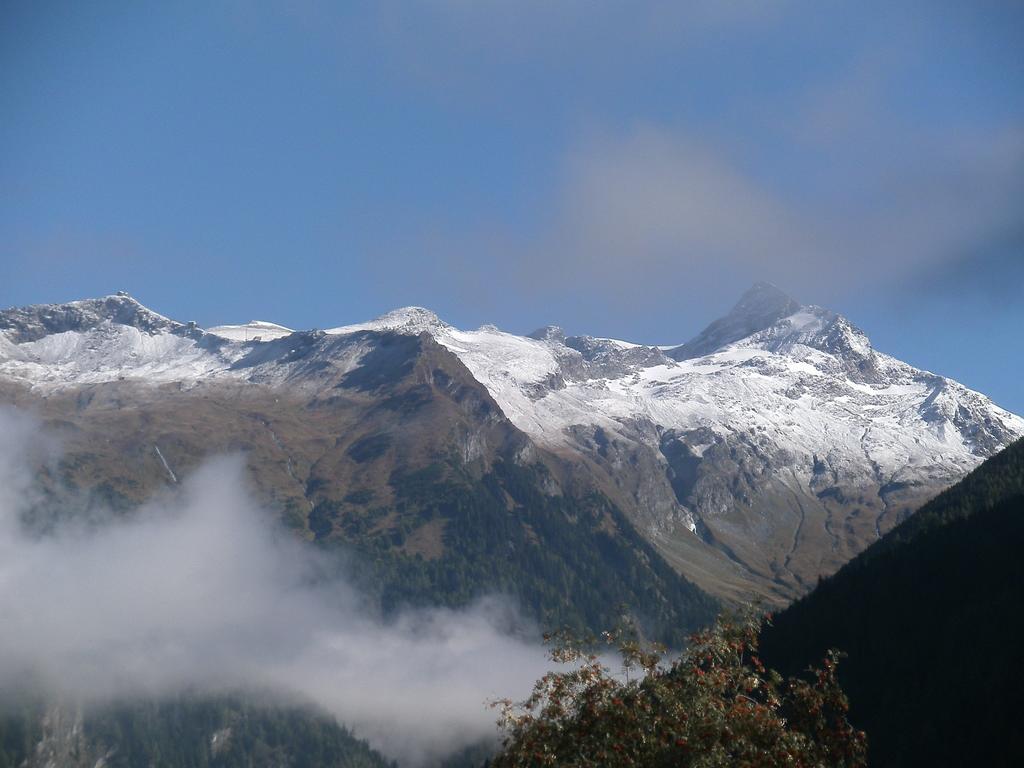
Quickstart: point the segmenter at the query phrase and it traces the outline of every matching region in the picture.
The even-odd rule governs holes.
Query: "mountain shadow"
[[[1024,743],[1019,738],[1019,698],[1024,682],[1020,653],[1024,622],[1020,609],[1024,586],[1024,443],[1018,441],[947,490],[784,612],[763,632],[762,651],[766,662],[788,674],[806,667],[832,646],[849,654],[840,668],[841,681],[851,700],[850,720],[868,733],[872,766],[1024,765]]]

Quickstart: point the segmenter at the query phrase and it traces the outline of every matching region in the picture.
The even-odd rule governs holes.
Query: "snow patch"
[[[227,340],[247,342],[269,341],[285,337],[295,332],[291,328],[265,321],[254,320],[242,325],[222,325],[207,329],[207,332]]]

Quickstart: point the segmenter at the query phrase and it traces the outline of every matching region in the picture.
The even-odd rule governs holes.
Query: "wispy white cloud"
[[[848,175],[830,175],[826,154],[806,149],[798,172],[818,176],[812,183],[825,187],[818,196],[794,191],[788,180],[753,171],[727,143],[714,143],[677,129],[646,125],[616,134],[606,134],[581,141],[565,158],[559,182],[546,203],[548,214],[532,229],[513,231],[498,221],[447,238],[434,236],[427,247],[446,268],[442,271],[484,302],[501,299],[494,287],[548,300],[579,290],[613,306],[634,306],[638,300],[663,301],[682,292],[692,296],[760,278],[771,279],[808,300],[821,303],[914,280],[975,254],[980,256],[1018,230],[1024,195],[1024,130],[981,131],[949,137],[923,137],[916,145],[905,135],[893,146],[880,149],[875,163]]]
[[[0,409],[0,666],[0,691],[9,691],[28,677],[52,693],[90,703],[130,696],[157,696],[179,692],[262,688],[318,703],[384,752],[411,765],[495,734],[494,717],[485,702],[503,695],[524,695],[549,665],[541,648],[518,638],[510,630],[516,620],[509,607],[494,599],[465,610],[410,611],[389,622],[372,617],[355,591],[340,579],[324,580],[316,553],[278,532],[246,492],[242,460],[226,458],[210,462],[185,482],[179,495],[148,504],[130,518],[75,527],[70,523],[43,537],[26,533],[19,520],[30,502],[32,479],[26,457],[39,438],[39,424],[19,411]]]
[[[813,229],[781,198],[730,163],[720,152],[692,138],[646,126],[625,135],[589,142],[570,156],[559,204],[559,215],[545,256],[572,260],[573,272],[601,282],[619,280],[626,274],[649,281],[684,276],[711,264],[726,265],[757,272],[766,260],[782,258],[797,263],[813,257],[817,251]]]

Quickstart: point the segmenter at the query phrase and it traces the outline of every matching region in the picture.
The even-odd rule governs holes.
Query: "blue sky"
[[[464,328],[490,322],[519,333],[553,322],[573,331],[657,343],[682,342],[723,311],[755,280],[770,279],[800,300],[840,310],[868,332],[876,347],[980,389],[1013,410],[1024,413],[1024,48],[1024,7],[1015,2],[625,2],[458,0],[387,2],[54,3],[13,1],[0,8],[0,306],[68,300],[125,289],[164,314],[209,325],[260,318],[296,327],[325,327],[365,319],[397,306],[419,303]]]

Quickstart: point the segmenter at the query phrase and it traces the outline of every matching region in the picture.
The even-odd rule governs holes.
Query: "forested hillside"
[[[419,471],[396,474],[391,481],[397,501],[391,513],[396,522],[385,534],[350,538],[351,542],[363,542],[365,588],[376,596],[386,611],[406,605],[463,605],[479,596],[496,593],[508,595],[545,629],[568,627],[575,631],[597,631],[618,622],[622,608],[634,613],[653,636],[676,646],[691,632],[713,621],[718,603],[674,571],[608,499],[597,493],[579,496],[543,493],[553,480],[542,463],[526,467],[499,460],[480,481],[453,467],[436,464]],[[439,525],[446,554],[442,559],[401,554],[405,532],[429,525]],[[366,519],[349,515],[340,525],[349,526]]]
[[[274,707],[231,696],[205,697],[182,696],[158,701],[132,701],[80,712],[38,703],[23,703],[16,709],[8,707],[0,716],[0,768],[19,768],[36,766],[134,768],[142,765],[169,768],[245,768],[249,766],[289,766],[295,768],[388,768],[391,764],[330,717],[302,707]]]
[[[1024,680],[1019,654],[1024,621],[1019,610],[1024,590],[1024,441],[1018,441],[922,508],[916,514],[784,612],[763,632],[762,649],[767,662],[789,672],[808,666],[828,647],[838,647],[849,655],[840,667],[840,677],[851,703],[850,720],[868,733],[872,766],[947,765],[1024,765],[1024,742],[1011,736],[1018,731],[1019,696]]]

